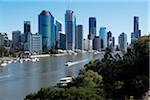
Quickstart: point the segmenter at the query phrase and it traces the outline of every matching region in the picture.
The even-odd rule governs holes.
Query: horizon
[[[30,21],[31,23],[31,33],[35,34],[36,33],[38,32],[38,16],[42,11],[43,10],[47,10],[51,12],[55,19],[55,21],[58,20],[62,22],[63,33],[65,31],[64,29],[65,25],[64,20],[65,13],[67,9],[73,10],[77,20],[77,25],[79,24],[83,25],[83,32],[84,30],[83,37],[87,39],[88,31],[88,23],[89,17],[96,17],[97,26],[97,36],[99,35],[99,31],[100,27],[105,27],[107,28],[107,32],[110,31],[112,32],[112,36],[116,37],[115,38],[115,44],[118,44],[118,36],[123,32],[127,34],[127,42],[130,43],[131,39],[131,32],[133,32],[133,17],[138,15],[139,19],[139,28],[141,31],[141,35],[147,35],[150,31],[148,28],[149,24],[148,21],[150,20],[148,19],[149,15],[148,11],[149,9],[149,4],[147,0],[143,1],[139,0],[139,2],[138,2],[134,0],[121,2],[116,0],[112,1],[108,0],[104,2],[103,0],[99,1],[94,0],[93,2],[89,0],[87,2],[85,1],[79,2],[81,1],[59,1],[61,0],[56,1],[50,0],[51,1],[46,0],[42,1],[38,0],[37,2],[33,0],[31,1],[26,1],[22,0],[22,1],[7,0],[3,0],[2,2],[1,0],[0,7],[3,9],[0,9],[0,20],[0,30],[1,32],[5,32],[9,35],[8,36],[10,40],[12,37],[12,31],[20,30],[22,34],[23,33],[23,29],[24,21]]]

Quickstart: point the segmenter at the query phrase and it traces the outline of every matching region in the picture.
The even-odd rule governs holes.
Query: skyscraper
[[[45,10],[43,10],[38,17],[39,19],[39,24],[38,22],[39,26],[38,29],[39,27],[39,34],[43,35],[42,36],[42,46],[43,52],[46,52],[51,49],[51,34],[50,33],[51,31],[50,26],[51,28],[50,23],[51,25],[50,18],[50,12]]]
[[[100,27],[99,34],[101,45],[102,48],[105,49],[106,49],[107,45],[107,38],[106,27]]]
[[[139,23],[139,17],[138,16],[134,16],[134,32],[135,38],[139,38],[140,36]]]
[[[131,34],[131,44],[133,44],[141,35],[141,30],[139,30],[139,17],[138,16],[134,16],[133,27],[134,28],[132,33]]]
[[[62,25],[60,21],[56,20],[55,33],[55,47],[58,48],[60,47],[60,42],[59,44],[60,38],[60,34],[58,33],[62,31]]]
[[[24,21],[24,40],[25,38],[24,42],[27,42],[28,40],[28,34],[32,33],[31,32],[31,26],[30,21]]]
[[[96,18],[94,17],[90,17],[89,20],[89,32],[88,39],[93,40],[96,35]]]
[[[76,28],[76,39],[75,43],[76,41],[75,45],[76,49],[78,49],[82,50],[82,46],[83,34],[83,25],[77,25]]]
[[[50,15],[50,33],[51,37],[50,35],[51,39],[50,43],[52,43],[50,45],[52,46],[49,48],[54,49],[55,47],[55,28],[54,21],[54,17],[49,11]]]
[[[118,40],[119,43],[119,46],[120,50],[126,52],[127,50],[127,36],[124,32],[120,34],[118,38],[119,42]]]
[[[74,50],[75,42],[74,44],[75,38],[75,19],[74,12],[71,10],[67,10],[65,14],[65,26],[66,40],[66,49],[69,50]]]

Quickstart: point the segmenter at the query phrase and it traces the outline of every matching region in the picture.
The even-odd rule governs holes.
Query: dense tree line
[[[147,92],[149,88],[149,42],[150,44],[149,36],[144,36],[140,38],[139,38],[134,45],[133,48],[128,48],[127,53],[125,53],[122,57],[118,54],[114,55],[111,54],[109,50],[107,50],[102,60],[97,60],[91,61],[87,64],[84,67],[79,73],[78,77],[74,79],[72,83],[66,88],[51,88],[41,89],[38,93],[34,93],[27,95],[25,99],[46,99],[61,100],[65,99],[70,100],[93,100],[114,99],[123,99],[128,98],[133,95],[134,99],[141,99],[145,92]]]

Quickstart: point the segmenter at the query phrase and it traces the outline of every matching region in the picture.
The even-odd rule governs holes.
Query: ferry
[[[73,78],[70,76],[66,76],[68,77],[61,78],[58,83],[57,82],[58,87],[67,87],[69,83],[71,83]]]

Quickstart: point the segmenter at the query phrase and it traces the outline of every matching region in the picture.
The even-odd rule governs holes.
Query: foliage
[[[78,88],[74,87],[70,87],[72,88],[67,89],[69,88],[41,88],[41,90],[37,93],[32,93],[26,96],[25,100],[102,100],[101,96],[97,95],[96,91],[93,89],[86,88],[80,87]]]

